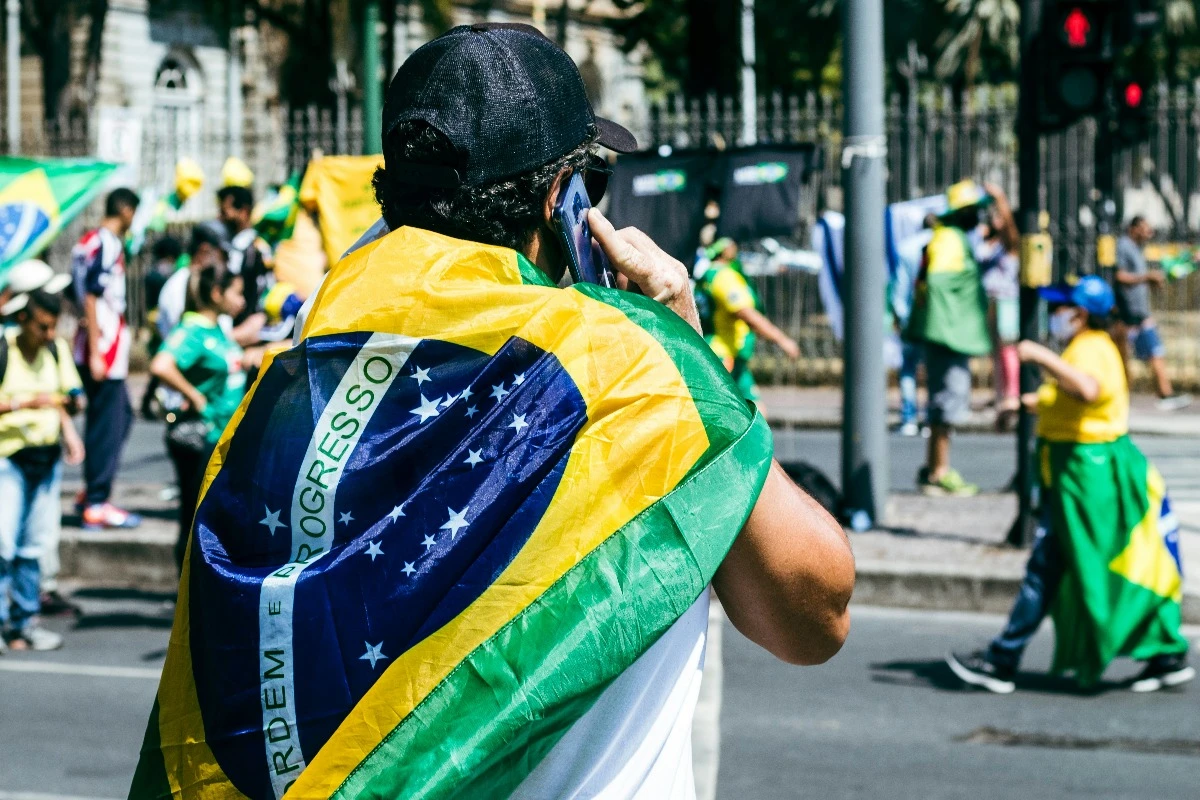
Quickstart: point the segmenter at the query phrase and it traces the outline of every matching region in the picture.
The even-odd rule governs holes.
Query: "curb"
[[[866,560],[856,564],[857,581],[853,597],[854,604],[926,610],[979,612],[1007,614],[1020,586],[1021,574],[1008,571],[988,571],[952,565],[909,564],[901,562]],[[174,557],[175,532],[173,527],[169,530],[142,530],[92,533],[69,529],[64,530],[60,548],[63,580],[93,587],[118,587],[169,593],[176,591],[177,575]],[[1186,624],[1200,624],[1200,595],[1185,594],[1183,606],[1183,619]]]

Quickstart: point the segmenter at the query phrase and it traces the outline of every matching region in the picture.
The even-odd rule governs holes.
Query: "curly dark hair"
[[[521,175],[481,186],[463,186],[446,189],[417,186],[392,179],[389,167],[378,167],[373,179],[375,194],[385,220],[392,230],[409,225],[462,239],[520,250],[527,246],[542,223],[543,204],[555,177],[563,170],[579,171],[587,166],[598,133],[593,129],[587,140],[565,155]],[[465,156],[439,131],[424,122],[401,122],[389,135],[384,144],[385,164],[398,171],[406,161],[465,169]]]

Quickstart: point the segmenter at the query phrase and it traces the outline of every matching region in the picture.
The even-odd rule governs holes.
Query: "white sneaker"
[[[1178,664],[1163,666],[1148,664],[1139,677],[1130,685],[1130,691],[1137,693],[1147,693],[1157,691],[1164,688],[1179,686],[1194,679],[1196,675],[1196,670],[1184,661]]]
[[[1188,394],[1175,394],[1168,397],[1160,398],[1157,402],[1156,406],[1159,411],[1168,412],[1178,411],[1191,405],[1193,400],[1192,396]]]
[[[15,636],[13,641],[20,640],[24,643],[26,649],[37,651],[47,651],[59,649],[63,646],[64,638],[59,634],[36,625],[27,628]]]
[[[903,423],[899,428],[898,432],[901,436],[910,437],[915,437],[920,435],[920,428],[918,424],[912,421]]]

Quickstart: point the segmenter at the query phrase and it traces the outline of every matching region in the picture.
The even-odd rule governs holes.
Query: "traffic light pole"
[[[885,371],[883,361],[883,302],[886,285],[883,232],[886,155],[882,0],[847,0],[842,4],[843,60],[844,135],[841,162],[845,192],[845,329],[842,458],[842,482],[845,506],[855,529],[879,522],[884,515],[888,489]]]
[[[1020,338],[1035,340],[1039,337],[1039,310],[1037,252],[1033,244],[1040,231],[1039,220],[1041,172],[1040,140],[1037,119],[1039,72],[1037,40],[1041,14],[1041,0],[1023,0],[1021,7],[1021,46],[1020,89],[1017,125],[1019,182],[1019,224],[1021,236]],[[1012,546],[1025,547],[1032,543],[1035,527],[1034,416],[1022,405],[1018,419],[1016,480],[1019,500],[1018,515],[1008,533],[1007,542]],[[1023,363],[1020,372],[1020,388],[1022,395],[1037,390],[1040,378],[1036,367]]]

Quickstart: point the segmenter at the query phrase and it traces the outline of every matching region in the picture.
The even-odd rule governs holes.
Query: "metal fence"
[[[885,118],[888,143],[887,200],[891,202],[938,193],[964,176],[997,184],[1013,198],[1017,196],[1016,94],[1010,90],[983,87],[962,96],[946,90],[891,96]],[[1192,90],[1169,91],[1162,86],[1150,96],[1151,134],[1148,141],[1114,156],[1118,212],[1125,220],[1137,213],[1148,217],[1167,241],[1188,242],[1200,235],[1200,83]],[[1042,139],[1042,205],[1049,213],[1057,274],[1093,272],[1095,245],[1095,121],[1087,120]],[[796,238],[802,243],[821,209],[841,206],[841,107],[834,98],[811,93],[803,96],[760,98],[756,109],[758,142],[815,142],[822,146],[821,164],[801,202]],[[840,373],[840,348],[827,325],[813,275],[791,273],[756,279],[767,313],[800,342],[804,357],[799,365],[787,363],[769,348],[761,348],[756,370],[772,383],[826,382]],[[651,108],[638,140],[652,148],[726,147],[737,143],[743,115],[732,98],[679,99]],[[1176,380],[1184,386],[1200,387],[1200,276],[1192,275],[1155,294],[1155,312],[1167,345],[1167,358]],[[987,365],[981,363],[979,373],[986,378]]]
[[[1004,89],[980,88],[967,95],[928,90],[912,97],[892,96],[885,112],[888,147],[887,195],[889,202],[936,193],[965,176],[996,183],[1016,198],[1015,93]],[[1115,157],[1119,213],[1148,215],[1167,240],[1188,241],[1200,234],[1200,88],[1150,93],[1152,117],[1150,140]],[[1095,230],[1094,193],[1094,123],[1089,120],[1043,139],[1043,204],[1049,214],[1059,272],[1092,271]],[[254,121],[241,140],[241,156],[255,173],[258,187],[281,182],[318,154],[361,154],[362,121],[360,109],[283,109]],[[841,205],[841,108],[833,98],[812,93],[801,96],[760,97],[757,110],[758,140],[765,142],[815,142],[821,145],[819,166],[801,203],[796,238],[803,243],[821,208]],[[801,342],[805,357],[800,367],[779,360],[765,347],[758,364],[774,382],[825,381],[840,372],[840,348],[826,325],[814,277],[799,272],[757,279],[767,312]],[[183,220],[209,219],[216,213],[212,187],[218,183],[221,165],[232,150],[226,135],[208,135],[201,126],[182,135],[169,125],[151,120],[144,126],[138,187],[166,194],[172,187],[175,164],[182,155],[195,159],[205,171],[209,186],[184,207]],[[736,143],[741,127],[741,109],[732,98],[678,99],[648,109],[643,127],[634,131],[645,147],[725,147]],[[1167,344],[1169,361],[1177,378],[1194,386],[1200,378],[1200,277],[1192,276],[1156,294],[1156,310]],[[94,141],[80,125],[48,131],[22,148],[31,155],[83,155],[94,152]],[[97,205],[80,217],[50,250],[50,260],[62,269],[72,241],[99,217]],[[134,291],[131,321],[140,321],[140,291]],[[131,265],[131,281],[139,281],[144,264]]]

